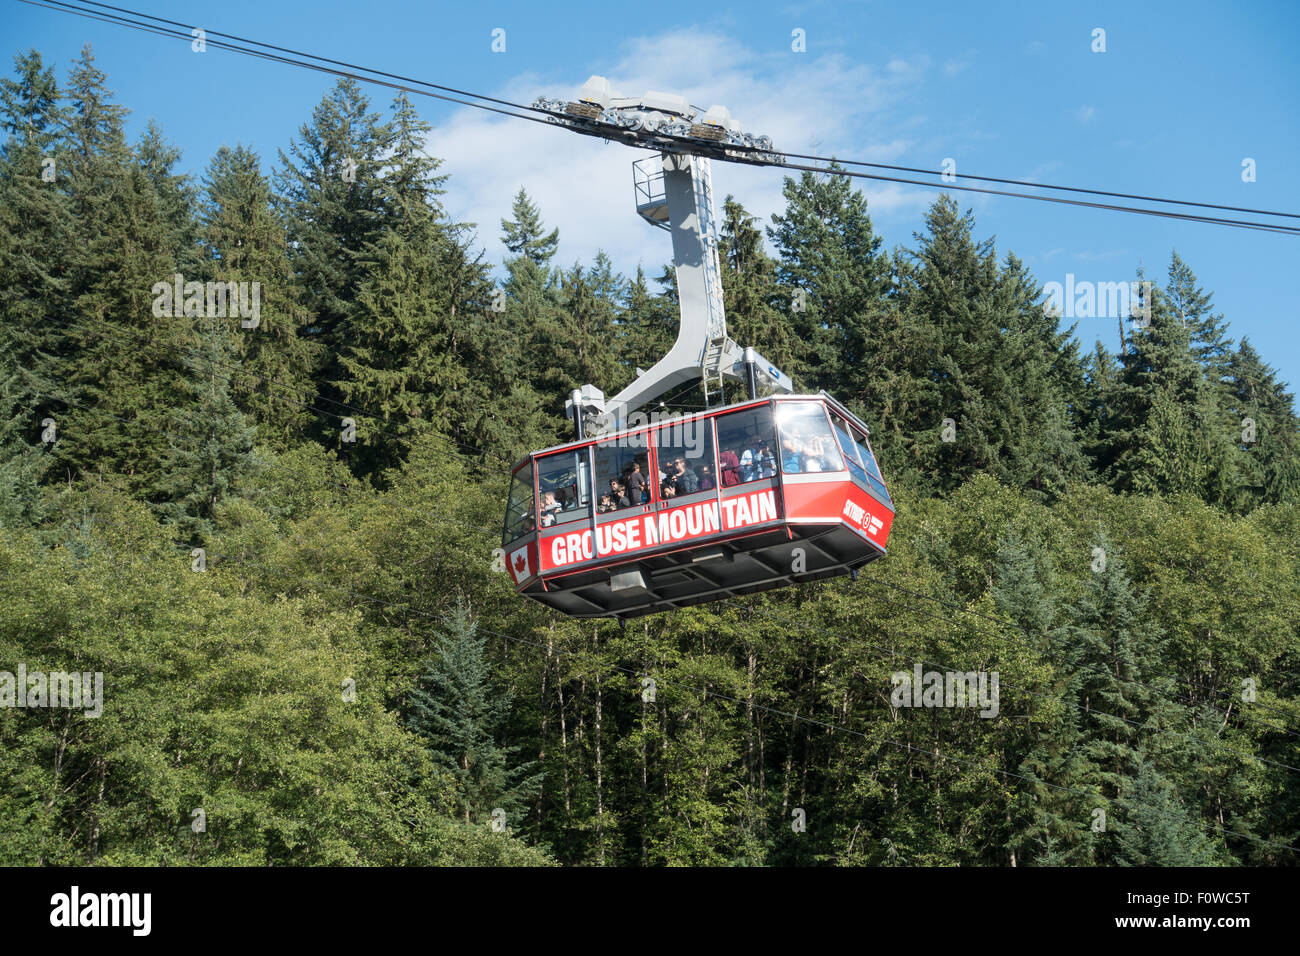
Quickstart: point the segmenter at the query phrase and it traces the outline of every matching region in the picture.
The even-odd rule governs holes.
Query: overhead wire
[[[200,27],[207,36],[224,37],[228,40],[205,40],[218,48],[332,74],[553,126],[552,118],[563,116],[552,111],[392,73]],[[938,183],[799,163],[763,161],[762,165],[800,171],[1024,199],[1299,236],[1300,227],[1080,200],[961,185],[949,182]],[[180,30],[191,25],[92,0],[81,0],[82,5],[55,0],[18,0],[20,2],[142,30],[157,35],[191,41],[192,35]],[[953,173],[958,178],[1096,195],[1300,219],[1298,214],[1068,186],[1037,184],[1026,180]],[[799,153],[778,154],[821,162],[936,174],[930,170]],[[178,28],[160,27],[113,13],[99,13],[98,10],[111,10]],[[756,154],[763,152],[754,147],[737,146],[734,152]],[[655,134],[687,144],[694,142],[689,137]],[[428,88],[420,89],[391,82],[391,78]],[[431,90],[453,91],[459,97],[452,97]],[[239,43],[255,44],[264,50],[249,49]],[[508,106],[510,110],[488,105],[492,103]],[[354,73],[337,69],[343,65]]]

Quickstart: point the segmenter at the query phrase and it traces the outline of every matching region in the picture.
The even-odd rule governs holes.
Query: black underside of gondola
[[[549,579],[545,590],[540,580],[528,585],[521,593],[569,616],[631,618],[851,573],[884,553],[842,524],[832,524],[784,526],[764,532],[640,559],[613,567],[592,568]],[[804,549],[802,558],[794,553],[795,549]]]

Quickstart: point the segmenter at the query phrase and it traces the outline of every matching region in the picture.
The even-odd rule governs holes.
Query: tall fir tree
[[[1088,801],[1087,793],[1095,788],[1095,767],[1083,750],[1082,720],[1066,642],[1055,640],[1061,614],[1059,598],[1063,583],[1041,557],[1038,549],[1015,534],[1004,536],[998,543],[996,558],[996,582],[990,592],[999,615],[1013,622],[1039,650],[1044,661],[1059,676],[1052,682],[1057,692],[1035,711],[1034,719],[1040,729],[1015,771],[1032,781],[1015,810],[1019,817],[1008,848],[1016,863],[1042,866],[1091,865],[1094,851],[1091,832],[1097,800]]]
[[[239,330],[233,345],[230,391],[239,407],[257,425],[261,439],[273,448],[284,449],[316,420],[309,408],[316,398],[311,376],[315,343],[301,334],[309,319],[301,304],[288,257],[283,226],[273,210],[270,183],[261,171],[258,154],[241,145],[220,148],[211,160],[205,175],[202,214],[202,238],[206,259],[206,278],[219,282],[248,282],[251,297],[254,282],[259,290],[257,319],[229,316],[232,326]]]
[[[1232,350],[1223,316],[1213,311],[1213,296],[1198,286],[1195,275],[1175,250],[1171,255],[1165,294],[1169,309],[1187,331],[1192,353],[1204,369],[1212,384],[1219,384]]]
[[[440,203],[447,177],[436,173],[442,161],[426,155],[422,145],[431,127],[420,118],[404,94],[395,98],[390,129],[392,147],[384,168],[385,234],[370,247],[365,261],[366,274],[359,291],[353,336],[342,348],[339,389],[348,402],[378,413],[383,421],[362,424],[365,434],[355,466],[370,474],[404,461],[412,434],[434,426],[463,444],[483,438],[483,420],[501,411],[482,380],[489,375],[469,373],[492,352],[487,270],[481,256],[469,248],[467,225],[448,221]]]
[[[38,485],[51,458],[39,438],[42,383],[48,389],[55,357],[49,331],[66,322],[67,273],[73,245],[74,223],[60,184],[61,130],[66,120],[54,71],[46,67],[39,52],[33,50],[15,57],[15,77],[0,79],[0,123],[7,138],[0,147],[0,314],[4,319],[0,324],[0,526],[15,527],[35,522],[42,514]]]
[[[1209,381],[1191,348],[1191,331],[1159,288],[1152,288],[1143,325],[1133,330],[1114,395],[1103,439],[1101,469],[1116,490],[1146,494],[1191,493],[1213,504],[1227,504],[1239,479],[1227,419],[1219,403],[1219,392]]]
[[[540,269],[547,268],[558,247],[558,228],[546,233],[539,210],[522,186],[512,202],[512,219],[501,221],[503,233],[502,240],[507,249],[516,256],[524,258]]]
[[[62,422],[56,453],[61,478],[118,472],[128,476],[128,485],[151,496],[159,476],[153,471],[167,444],[162,434],[178,395],[181,366],[175,355],[193,333],[183,313],[202,308],[201,293],[192,301],[161,301],[155,289],[161,282],[170,288],[176,271],[176,224],[167,217],[180,208],[188,189],[184,179],[145,165],[152,158],[132,151],[125,142],[123,127],[124,110],[111,102],[105,76],[95,65],[90,48],[86,47],[68,78],[69,100],[64,139],[68,165],[67,194],[80,231],[69,270],[70,322],[51,330],[50,411]],[[163,193],[170,188],[179,194],[169,199]]]
[[[1133,584],[1122,551],[1103,530],[1095,536],[1089,576],[1078,599],[1068,608],[1066,623],[1053,634],[1069,676],[1066,703],[1079,711],[1077,752],[1090,772],[1083,775],[1081,789],[1098,792],[1108,818],[1126,817],[1131,821],[1141,787],[1165,790],[1173,786],[1181,765],[1186,763],[1185,746],[1162,747],[1157,741],[1157,734],[1186,730],[1186,709],[1175,700],[1173,683],[1163,671],[1167,639],[1153,619],[1149,593]],[[1109,864],[1126,860],[1121,828],[1110,823],[1097,842],[1097,862]]]
[[[740,344],[754,347],[778,367],[790,373],[799,368],[803,355],[802,343],[797,339],[792,313],[793,296],[778,283],[778,265],[766,252],[758,220],[730,195],[723,202],[723,214],[719,232],[719,249],[725,310],[729,335]]]
[[[416,688],[410,692],[408,725],[425,739],[436,767],[455,778],[457,809],[466,824],[488,822],[494,810],[502,809],[509,820],[532,796],[542,779],[531,761],[512,765],[517,748],[499,743],[498,739],[511,709],[512,696],[493,687],[484,641],[463,602],[450,612]]]
[[[178,271],[185,275],[200,272],[203,249],[199,237],[199,221],[195,214],[199,192],[188,175],[176,173],[176,168],[182,157],[180,149],[166,141],[161,127],[151,119],[134,147],[136,162],[156,194],[159,213],[166,230],[165,245]]]
[[[215,514],[224,503],[245,494],[259,467],[253,448],[256,430],[236,405],[230,388],[232,362],[238,349],[236,326],[230,318],[199,318],[194,341],[184,363],[188,374],[182,379],[180,399],[171,413],[167,431],[168,447],[160,464],[164,478],[158,483],[156,509],[165,523],[176,527],[188,544],[208,544],[215,529]]]
[[[279,152],[279,166],[274,177],[277,208],[285,224],[292,268],[312,323],[305,332],[321,345],[315,376],[321,402],[334,408],[340,403],[341,353],[355,337],[356,303],[373,245],[383,236],[387,205],[383,172],[392,144],[391,129],[372,108],[359,83],[345,77],[327,92],[286,152]],[[334,418],[319,416],[315,435],[326,445],[340,445],[341,435]]]
[[[1139,754],[1132,781],[1118,804],[1119,810],[1112,825],[1117,846],[1114,864],[1121,866],[1160,867],[1202,867],[1219,865],[1222,860],[1204,826],[1195,819],[1195,810],[1181,798],[1175,786]]]
[[[915,361],[914,388],[908,391],[910,419],[904,426],[908,470],[915,470],[924,488],[945,491],[952,490],[977,471],[998,469],[1005,444],[997,409],[1005,406],[997,354],[1001,344],[999,332],[1010,319],[1003,307],[1001,282],[992,240],[976,243],[972,213],[962,214],[954,201],[945,195],[937,199],[926,214],[926,233],[916,235],[917,248],[909,253],[910,265],[900,272],[896,297],[902,321],[915,329],[925,344]]]
[[[880,252],[881,241],[875,234],[863,193],[852,189],[848,177],[836,174],[843,168],[834,162],[824,172],[803,172],[798,180],[787,177],[784,184],[785,211],[773,215],[767,233],[777,253],[779,280],[790,301],[789,323],[806,350],[790,374],[809,377],[814,385],[834,391],[854,379],[865,348],[872,347],[877,304],[889,286],[888,258]]]
[[[562,396],[573,387],[571,375],[555,361],[551,351],[553,344],[566,339],[565,320],[560,306],[561,286],[550,265],[558,245],[558,229],[546,231],[538,208],[521,187],[512,204],[512,218],[501,221],[503,243],[512,255],[505,261],[504,306],[498,325],[502,334],[502,347],[516,362],[517,374],[546,401],[548,397],[562,409]]]
[[[616,341],[622,369],[617,381],[621,387],[635,379],[637,369],[647,370],[670,350],[675,341],[679,325],[679,317],[675,304],[662,295],[651,292],[643,267],[638,265],[635,276],[626,283],[623,300],[620,305]]]
[[[1241,513],[1259,505],[1300,501],[1300,418],[1296,413],[1294,396],[1244,337],[1237,349],[1230,354],[1224,366],[1223,390],[1227,429],[1237,431],[1235,442],[1241,477],[1233,492],[1232,507]]]
[[[1058,319],[1040,304],[1040,286],[1022,262],[1010,253],[1005,257],[998,281],[998,310],[1003,319],[995,335],[997,343],[991,357],[996,369],[988,382],[994,417],[1001,423],[1001,450],[991,472],[1005,483],[1026,489],[1037,497],[1050,499],[1062,494],[1070,483],[1087,479],[1090,469],[1079,435],[1080,410],[1085,389],[1085,373],[1072,328],[1061,330]]]

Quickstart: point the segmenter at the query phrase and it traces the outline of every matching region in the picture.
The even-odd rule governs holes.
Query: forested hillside
[[[729,332],[788,371],[801,391],[828,390],[866,421],[898,507],[888,557],[845,579],[619,623],[568,621],[516,596],[497,554],[509,467],[525,452],[566,440],[565,395],[588,381],[613,394],[666,351],[678,324],[670,267],[620,276],[606,257],[565,265],[556,232],[522,188],[503,223],[454,223],[442,203],[457,185],[423,149],[429,128],[403,94],[386,104],[340,80],[273,157],[233,141],[190,177],[160,124],[128,141],[125,114],[89,49],[65,72],[22,53],[0,94],[0,670],[103,672],[103,716],[62,708],[0,707],[0,864],[1039,865],[1295,864],[1300,831],[1300,425],[1287,386],[1228,322],[1176,250],[1154,282],[1149,319],[1087,342],[1044,305],[1043,282],[945,195],[931,205],[922,232],[888,247],[848,179],[819,172],[784,181],[785,209],[765,224],[731,198],[720,209]],[[895,706],[890,674],[915,668],[999,673],[1000,711]],[[259,299],[210,317],[188,283],[258,283]],[[481,241],[499,230],[510,256],[488,262]],[[699,390],[673,396],[683,410],[701,405]]]

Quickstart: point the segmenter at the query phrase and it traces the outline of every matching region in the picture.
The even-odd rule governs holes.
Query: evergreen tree
[[[161,497],[157,509],[165,523],[177,526],[182,537],[193,544],[210,542],[215,514],[223,503],[242,494],[258,466],[252,449],[256,428],[249,424],[235,402],[230,389],[230,369],[236,350],[232,319],[200,319],[200,334],[185,361],[188,374],[182,381],[182,399],[172,413],[167,434],[169,445],[162,462],[163,479],[156,490]]]
[[[1205,370],[1210,381],[1216,385],[1224,373],[1226,364],[1231,351],[1231,342],[1227,337],[1226,325],[1222,315],[1213,312],[1212,296],[1199,287],[1192,271],[1174,250],[1171,257],[1165,293],[1169,309],[1187,331],[1192,353]]]
[[[1084,386],[1084,371],[1072,329],[1060,330],[1056,318],[1039,305],[1039,284],[1020,260],[1008,253],[999,278],[999,312],[1005,317],[991,358],[997,367],[988,389],[995,419],[1001,423],[1000,450],[993,473],[1007,484],[1025,488],[1041,498],[1061,495],[1068,483],[1086,478],[1089,468],[1078,433]]]
[[[448,222],[439,203],[447,177],[436,172],[442,162],[423,153],[422,143],[430,130],[403,93],[393,102],[392,143],[383,178],[387,214],[384,237],[371,246],[365,261],[366,274],[359,291],[354,335],[341,351],[341,378],[336,384],[349,403],[380,413],[383,421],[362,425],[365,441],[354,464],[365,474],[389,468],[406,458],[411,434],[435,425],[464,444],[484,439],[484,420],[501,412],[500,403],[469,370],[491,355],[494,347],[492,322],[485,315],[488,310],[488,277],[482,258],[468,247],[468,225]]]
[[[390,147],[384,166],[382,182],[386,208],[394,221],[384,223],[389,228],[417,228],[426,216],[438,220],[446,218],[439,197],[445,194],[446,175],[437,173],[443,160],[426,155],[424,144],[433,127],[420,117],[405,92],[400,92],[392,104],[393,117],[388,128]]]
[[[888,258],[880,253],[881,240],[875,235],[863,193],[852,189],[848,177],[835,174],[843,168],[833,162],[825,173],[804,172],[797,181],[787,176],[784,183],[785,212],[774,215],[767,233],[777,251],[779,280],[792,305],[797,292],[802,291],[801,311],[790,311],[790,323],[798,340],[806,345],[802,362],[789,371],[792,375],[809,376],[815,384],[833,392],[854,380],[865,349],[873,346],[874,307],[889,285]]]
[[[1080,440],[1092,462],[1104,461],[1107,451],[1104,435],[1108,432],[1121,366],[1112,353],[1098,340],[1083,362],[1084,390],[1076,417]]]
[[[1013,404],[1017,396],[1009,395],[999,352],[1003,345],[1001,331],[1016,320],[1009,313],[991,239],[977,244],[973,238],[973,215],[960,213],[955,202],[943,195],[931,206],[926,218],[927,233],[916,236],[919,246],[911,253],[912,265],[900,273],[897,297],[902,321],[915,327],[925,349],[916,357],[915,386],[909,395],[910,421],[905,423],[907,448],[926,488],[951,490],[978,471],[1006,469],[1001,459],[1009,444],[999,412]]]
[[[40,54],[34,50],[15,57],[15,79],[0,79],[0,121],[7,136],[0,150],[0,317],[0,488],[0,526],[15,527],[35,521],[40,515],[37,487],[49,460],[49,451],[39,444],[41,400],[42,382],[48,387],[53,359],[50,330],[66,320],[67,273],[72,245],[73,220],[59,183],[60,131],[65,121],[54,71],[45,67]]]
[[[444,274],[439,269],[445,258],[441,247],[449,238],[427,214],[416,224],[388,232],[373,249],[373,263],[358,295],[357,335],[342,350],[340,390],[348,403],[383,415],[378,423],[367,419],[358,422],[358,446],[352,463],[358,474],[370,474],[393,466],[405,458],[412,433],[449,418],[453,407],[460,411],[456,397],[470,380],[458,343],[454,300],[450,300]]]
[[[796,337],[790,293],[778,284],[778,265],[763,248],[763,234],[755,218],[730,195],[724,200],[719,239],[719,249],[725,310],[729,335],[741,345],[754,347],[788,374],[800,366],[803,349]]]
[[[1135,773],[1128,791],[1119,802],[1120,811],[1114,824],[1117,853],[1114,863],[1121,866],[1166,866],[1199,867],[1218,865],[1219,856],[1204,828],[1195,818],[1193,810],[1180,800],[1175,787],[1138,754]]]
[[[1174,785],[1170,778],[1188,759],[1181,745],[1161,751],[1154,742],[1159,731],[1182,731],[1186,725],[1184,709],[1173,700],[1173,682],[1161,672],[1167,640],[1152,618],[1148,594],[1134,587],[1121,552],[1104,532],[1097,535],[1091,573],[1078,600],[1070,607],[1066,624],[1056,633],[1069,675],[1069,703],[1079,710],[1079,754],[1090,769],[1084,789],[1096,789],[1104,799],[1109,818],[1133,812],[1137,776],[1147,774],[1142,793]],[[1125,859],[1124,842],[1115,835],[1124,831],[1109,824],[1104,839],[1099,840],[1098,861],[1106,863]]]
[[[185,194],[184,181],[157,176],[158,170],[146,169],[124,141],[122,108],[110,103],[104,77],[87,46],[68,79],[70,107],[64,129],[69,172],[66,189],[82,240],[73,246],[68,292],[72,300],[68,324],[50,329],[50,370],[45,388],[53,398],[47,407],[61,423],[55,453],[62,477],[117,472],[128,475],[131,485],[150,495],[156,475],[151,472],[167,445],[163,432],[178,393],[181,369],[175,353],[192,333],[182,312],[203,308],[201,301],[160,303],[154,289],[159,282],[170,285],[176,271],[174,223],[167,222],[168,209],[180,208],[162,197],[164,184]]]
[[[306,323],[288,258],[283,227],[271,208],[270,182],[261,174],[258,154],[242,146],[219,148],[206,170],[201,232],[207,260],[206,277],[218,282],[246,282],[259,288],[257,320],[227,315],[239,332],[233,343],[230,391],[238,405],[258,427],[263,441],[279,449],[304,432],[315,417],[308,408],[316,399],[311,376],[313,343],[300,335]]]
[[[1015,828],[1009,849],[1020,859],[1038,866],[1087,865],[1093,862],[1090,832],[1093,810],[1103,802],[1099,797],[1090,801],[1077,791],[1090,791],[1096,768],[1082,749],[1081,712],[1077,704],[1077,677],[1070,675],[1067,645],[1054,639],[1059,609],[1057,597],[1061,583],[1049,568],[1044,568],[1035,549],[1014,534],[1000,539],[996,559],[996,582],[991,592],[998,615],[1013,621],[1040,650],[1046,663],[1063,676],[1055,682],[1060,696],[1036,707],[1037,735],[1016,770],[1034,782],[1020,802],[1021,825]]]
[[[1159,289],[1153,289],[1148,326],[1134,329],[1128,351],[1120,358],[1123,366],[1113,398],[1111,415],[1103,437],[1105,445],[1101,469],[1115,489],[1135,493],[1192,493],[1211,503],[1227,503],[1237,480],[1228,423],[1217,396],[1191,349],[1191,332]]]
[[[1246,511],[1260,504],[1300,500],[1300,421],[1295,412],[1294,397],[1276,378],[1276,372],[1266,364],[1244,337],[1237,349],[1229,356],[1224,369],[1224,403],[1228,429],[1237,429],[1238,459],[1242,474],[1232,503],[1236,511]]]
[[[558,228],[546,233],[539,211],[522,186],[512,202],[513,219],[500,221],[503,231],[502,241],[514,256],[525,258],[540,270],[546,269],[558,246]]]
[[[190,275],[200,271],[202,251],[199,240],[199,223],[194,213],[198,198],[198,191],[187,175],[177,174],[174,169],[181,158],[181,151],[165,140],[162,129],[151,119],[134,148],[135,160],[153,189],[157,199],[159,214],[166,230],[165,247],[180,273]]]
[[[0,419],[0,528],[9,529],[28,526],[37,523],[44,515],[39,486],[49,461],[49,452],[39,443],[38,436],[42,430],[35,414],[38,398],[24,380],[11,352],[0,346],[0,410],[5,414]]]
[[[383,236],[387,196],[383,173],[393,142],[390,129],[370,107],[370,103],[356,80],[340,79],[313,111],[311,122],[301,127],[287,154],[281,150],[275,179],[277,205],[285,224],[292,266],[312,323],[306,331],[323,345],[316,374],[321,399],[332,407],[342,398],[337,384],[343,378],[340,354],[356,334],[356,303],[372,247]],[[317,435],[324,444],[336,444],[338,431],[332,421],[317,420]]]
[[[513,256],[506,260],[505,308],[498,326],[503,334],[501,346],[516,363],[516,375],[543,396],[548,396],[563,409],[563,395],[573,388],[575,375],[557,363],[550,351],[554,343],[564,341],[567,335],[566,322],[560,307],[561,288],[558,278],[553,279],[550,264],[558,243],[558,229],[545,234],[539,211],[521,187],[512,205],[513,220],[502,220],[502,241]]]
[[[636,369],[648,370],[670,350],[676,339],[679,326],[679,316],[675,303],[650,291],[643,267],[638,266],[635,276],[626,285],[619,313],[616,342],[622,368],[616,378],[616,384],[621,387],[634,380]]]
[[[571,270],[559,272],[556,316],[562,324],[544,326],[536,340],[544,355],[539,367],[541,374],[539,385],[544,393],[567,395],[571,389],[590,382],[606,390],[615,377],[614,330],[617,284],[611,281],[606,261],[604,275],[586,270],[576,262]]]
[[[500,745],[497,738],[509,713],[513,696],[498,691],[491,684],[485,642],[462,602],[451,611],[444,630],[438,634],[433,656],[428,660],[418,686],[410,692],[410,727],[425,738],[435,765],[455,778],[457,785],[456,802],[465,824],[486,822],[494,809],[500,808],[512,815],[534,792],[542,779],[531,761],[509,766],[517,747]]]

